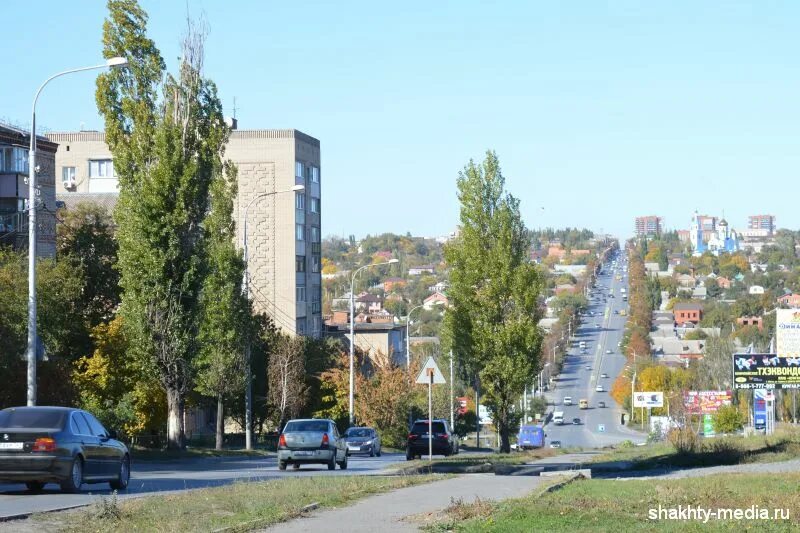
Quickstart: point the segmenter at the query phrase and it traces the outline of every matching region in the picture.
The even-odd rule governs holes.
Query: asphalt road
[[[278,471],[276,457],[257,458],[216,458],[161,462],[134,462],[128,491],[119,494],[119,498],[128,498],[147,495],[160,492],[192,489],[224,485],[237,481],[263,480],[284,477],[331,475],[374,475],[383,473],[384,468],[393,463],[405,461],[405,454],[383,453],[381,457],[372,458],[359,456],[349,456],[348,469],[329,471],[325,465],[305,465],[299,470]],[[41,494],[27,493],[24,485],[14,484],[0,484],[0,519],[26,514],[85,505],[103,496],[108,496],[111,492],[107,483],[92,485],[83,485],[81,493],[63,495],[56,484],[47,485]]]
[[[624,254],[620,254],[617,269],[611,269],[610,263],[605,265],[591,294],[590,304],[578,330],[573,336],[573,342],[555,388],[548,392],[547,399],[555,404],[552,410],[564,412],[564,425],[558,426],[551,423],[546,427],[547,441],[560,440],[563,447],[597,448],[629,440],[640,443],[646,440],[646,436],[621,425],[621,410],[610,396],[609,391],[616,377],[624,368],[627,362],[618,345],[622,339],[627,316],[620,316],[614,312],[628,308],[620,289],[628,289],[627,274],[622,272],[622,258]],[[579,399],[589,399],[589,409],[580,410]],[[587,343],[586,354],[582,354],[578,344],[581,340]],[[563,406],[563,397],[572,397],[573,406]],[[573,418],[580,418],[581,425],[572,425]],[[606,408],[598,407],[598,401],[605,401]],[[623,275],[621,282],[614,279],[617,274]],[[597,385],[604,387],[602,393],[595,390]],[[604,372],[608,378],[600,377]]]

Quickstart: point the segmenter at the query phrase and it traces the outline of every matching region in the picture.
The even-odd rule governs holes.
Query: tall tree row
[[[99,110],[105,120],[106,140],[114,156],[120,192],[115,214],[119,247],[118,265],[122,290],[121,312],[135,355],[151,366],[166,392],[168,411],[167,436],[170,447],[181,447],[183,443],[182,421],[186,395],[193,388],[194,360],[200,351],[198,340],[203,317],[201,296],[209,269],[207,249],[210,245],[206,225],[216,223],[209,217],[212,186],[225,172],[222,155],[229,133],[223,119],[222,108],[214,83],[203,77],[203,33],[190,24],[184,37],[178,73],[174,76],[166,72],[165,64],[155,44],[147,35],[147,15],[134,0],[109,0],[109,14],[103,26],[104,57],[125,56],[129,61],[129,68],[110,71],[98,77],[96,97]]]
[[[451,304],[445,315],[446,338],[453,351],[461,371],[479,385],[483,395],[483,402],[489,407],[501,438],[501,451],[510,452],[509,436],[517,420],[514,405],[539,369],[542,335],[538,326],[539,314],[538,299],[543,287],[541,273],[527,260],[530,238],[519,213],[519,200],[505,191],[505,182],[496,153],[489,151],[481,164],[470,161],[459,175],[457,182],[460,205],[460,234],[445,250],[445,258],[450,268],[450,287],[448,294]]]

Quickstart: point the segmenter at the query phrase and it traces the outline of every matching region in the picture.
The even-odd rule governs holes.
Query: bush
[[[735,405],[721,406],[713,417],[713,425],[716,433],[734,433],[740,430],[744,427],[746,420],[743,414]]]
[[[689,427],[684,427],[682,428],[674,428],[667,434],[667,439],[679,454],[688,454],[693,453],[699,448],[699,438],[695,432]]]

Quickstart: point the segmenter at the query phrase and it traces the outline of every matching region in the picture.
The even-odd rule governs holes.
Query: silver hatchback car
[[[278,449],[278,465],[280,470],[285,470],[288,464],[292,464],[294,469],[299,469],[302,464],[326,464],[329,470],[334,470],[337,463],[341,469],[346,469],[348,464],[346,441],[339,433],[334,422],[328,419],[299,419],[289,421],[284,428],[279,438]]]

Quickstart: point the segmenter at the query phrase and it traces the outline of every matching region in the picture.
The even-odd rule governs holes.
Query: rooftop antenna
[[[233,118],[236,119],[237,117],[237,113],[236,98],[234,95],[233,100],[233,107],[232,111],[233,113]]]

